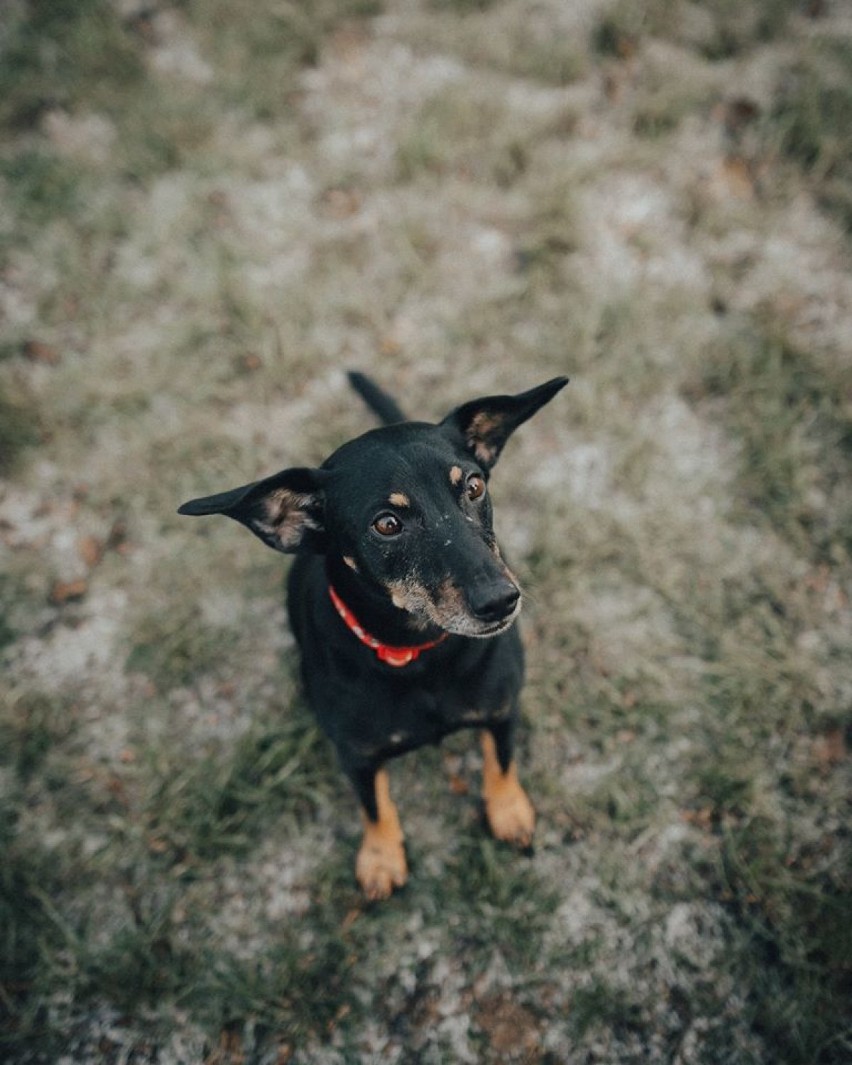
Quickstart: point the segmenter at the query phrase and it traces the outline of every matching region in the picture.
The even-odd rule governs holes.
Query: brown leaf
[[[539,1028],[536,1018],[528,1009],[516,1002],[508,991],[499,994],[490,996],[482,1001],[477,1012],[477,1022],[486,1034],[492,1049],[502,1055],[520,1056],[524,1061],[538,1061]]]
[[[829,769],[843,762],[847,755],[846,743],[843,729],[839,727],[834,727],[816,740],[813,748],[815,757],[820,768],[824,770]]]
[[[98,565],[103,556],[104,550],[104,544],[94,536],[84,536],[78,542],[78,554],[82,561],[91,569]]]
[[[453,794],[462,796],[468,794],[469,790],[469,784],[464,778],[457,774],[451,774],[449,781],[450,790]]]
[[[402,350],[402,346],[397,339],[392,336],[388,335],[381,339],[380,344],[380,352],[383,356],[394,357],[400,354]]]
[[[720,182],[730,195],[739,199],[751,199],[755,193],[755,187],[750,169],[745,160],[735,156],[729,156],[723,161],[719,173]]]
[[[105,550],[115,550],[121,553],[127,546],[127,524],[123,519],[118,519],[113,523],[104,546]]]
[[[50,601],[56,605],[62,605],[70,601],[76,601],[81,599],[88,593],[88,581],[84,578],[71,581],[55,581],[51,589],[50,596]]]
[[[53,347],[41,341],[30,339],[25,342],[23,346],[23,353],[25,357],[31,361],[49,365],[57,365],[61,360],[59,352]]]

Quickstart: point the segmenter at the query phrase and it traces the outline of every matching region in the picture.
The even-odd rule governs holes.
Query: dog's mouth
[[[484,621],[468,613],[461,616],[456,615],[446,619],[441,623],[444,630],[459,635],[487,639],[501,634],[511,628],[520,613],[521,607],[520,599],[515,606],[501,619]]]
[[[452,634],[477,639],[490,639],[508,631],[514,623],[514,618],[499,624],[492,624],[487,627],[483,627],[477,623],[468,622],[466,619],[462,619],[446,628],[446,631]]]
[[[415,623],[424,629],[435,627],[454,635],[477,638],[490,638],[505,632],[513,625],[521,610],[521,596],[516,584],[507,585],[505,594],[499,602],[491,601],[474,606],[459,588],[447,580],[439,588],[436,595],[431,596],[423,586],[408,582],[395,584],[390,588],[393,604],[410,614]]]

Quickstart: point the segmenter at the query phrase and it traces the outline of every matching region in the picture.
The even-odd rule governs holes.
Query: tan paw
[[[508,842],[525,849],[531,845],[535,827],[535,811],[525,791],[519,782],[516,767],[513,761],[503,770],[498,759],[495,741],[491,733],[485,730],[481,735],[483,755],[483,797],[487,819],[493,835],[499,840]]]
[[[516,782],[508,783],[505,787],[497,788],[485,798],[486,815],[492,834],[498,839],[525,849],[531,845],[535,828],[535,811],[524,789]]]
[[[367,830],[357,857],[356,866],[356,875],[358,882],[367,898],[371,901],[385,899],[391,895],[394,888],[402,887],[406,882],[408,873],[404,847],[401,841],[381,835],[379,829]]]

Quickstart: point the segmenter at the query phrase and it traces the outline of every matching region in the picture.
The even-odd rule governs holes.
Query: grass
[[[643,40],[661,38],[689,46],[706,59],[717,62],[735,57],[765,42],[776,39],[784,34],[791,14],[796,10],[795,0],[750,0],[740,3],[729,0],[707,0],[699,5],[689,5],[676,0],[643,0],[640,4],[622,1],[612,5],[599,21],[593,36],[593,44],[601,54],[621,58],[629,58]]]
[[[139,86],[143,77],[143,66],[132,35],[121,23],[113,7],[104,0],[82,0],[81,4],[67,0],[32,0],[27,4],[12,5],[3,41],[4,62],[0,82],[0,121],[14,128],[28,128],[52,107],[76,107],[83,101],[96,108],[112,104],[117,97],[123,105],[127,91]]]
[[[840,219],[848,232],[852,226],[852,168],[849,161],[852,154],[848,124],[845,119],[850,103],[850,71],[852,67],[852,49],[847,43],[817,39],[810,47],[803,49],[800,60],[783,72],[778,93],[767,124],[767,136],[778,151],[794,163],[806,174],[823,204]]]
[[[839,1065],[851,1051],[849,944],[850,464],[846,237],[848,50],[827,21],[792,17],[793,3],[613,4],[575,24],[565,5],[538,3],[178,3],[126,16],[110,3],[13,4],[0,35],[0,186],[0,296],[7,334],[0,349],[0,672],[0,1055],[9,1062],[135,1060],[219,1062],[494,1061]],[[381,377],[417,416],[439,417],[465,396],[516,389],[567,371],[571,388],[511,441],[494,476],[498,532],[524,583],[528,676],[518,762],[540,816],[534,855],[493,842],[482,827],[477,745],[465,734],[390,767],[413,874],[407,887],[382,907],[365,904],[353,880],[360,822],[331,750],[303,704],[282,598],[283,562],[232,524],[179,519],[179,502],[325,455],[370,424],[341,373],[357,365]],[[712,182],[723,153],[718,106],[772,80],[749,112],[753,192],[742,202]]]
[[[3,389],[0,393],[0,472],[8,474],[13,471],[27,449],[38,443],[41,438],[38,415],[32,404],[21,397],[18,389]]]
[[[412,121],[412,132],[402,142],[397,151],[399,175],[402,180],[411,180],[424,170],[440,174],[452,169],[467,169],[472,166],[484,167],[496,176],[501,168],[511,164],[512,146],[497,146],[493,158],[486,160],[482,157],[481,144],[485,131],[496,127],[502,130],[502,123],[498,123],[502,110],[500,102],[484,95],[476,96],[462,90],[452,88],[444,91],[426,103],[421,111]]]
[[[773,1043],[789,1046],[791,1060],[818,1061],[838,1053],[846,1041],[846,1034],[827,1031],[826,1010],[829,1002],[844,994],[848,983],[848,939],[843,931],[845,908],[838,878],[843,876],[841,869],[824,870],[817,878],[800,869],[779,872],[791,863],[786,857],[786,842],[779,837],[778,826],[768,819],[756,817],[724,833],[721,855],[720,886],[722,899],[739,926],[746,931],[749,948],[734,959],[738,972],[752,990],[749,1006],[755,1028],[765,1033]],[[816,972],[832,974],[828,981],[816,977]]]
[[[3,946],[2,979],[4,992],[0,1016],[5,1042],[24,1046],[31,1036],[39,1037],[44,1025],[45,1004],[39,994],[41,988],[39,979],[42,961],[46,952],[59,948],[61,938],[52,919],[48,898],[59,888],[61,872],[40,847],[30,845],[23,849],[16,843],[17,832],[14,817],[7,813],[2,827],[4,850],[7,857],[0,878],[0,929]]]
[[[441,17],[412,18],[418,45],[427,42],[440,46],[441,50],[485,71],[507,73],[534,83],[562,87],[575,83],[587,70],[587,59],[581,36],[576,33],[568,12],[565,21],[559,21],[559,13],[551,9],[532,10],[513,4],[497,3],[493,0],[437,0],[432,6]]]
[[[188,768],[162,760],[153,767],[152,792],[143,818],[157,850],[174,855],[179,862],[204,860],[221,853],[244,852],[260,836],[277,809],[279,817],[287,814],[296,824],[313,813],[327,786],[328,758],[315,729],[303,722],[288,722],[262,732],[253,731],[240,738],[226,754],[210,754]]]
[[[205,624],[197,610],[190,609],[176,616],[157,613],[142,619],[131,636],[132,647],[125,663],[127,671],[143,673],[151,682],[166,689],[190,684],[199,677],[207,675],[215,676],[217,664],[221,663],[230,643],[235,639],[235,634],[222,627]]]
[[[19,214],[38,225],[57,217],[66,217],[79,208],[79,175],[72,166],[48,152],[36,149],[3,161],[0,167],[0,175],[12,192]]]
[[[809,544],[818,562],[829,552],[839,550],[848,555],[849,543],[846,533],[850,502],[846,488],[852,455],[852,425],[841,379],[830,366],[824,366],[771,325],[751,322],[724,339],[722,349],[711,352],[701,373],[701,381],[687,387],[688,394],[697,390],[709,399],[725,396],[724,411],[742,446],[739,478],[743,501],[765,518],[769,525],[797,541],[803,549]]]

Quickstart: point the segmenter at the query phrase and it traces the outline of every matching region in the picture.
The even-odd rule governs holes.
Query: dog
[[[288,614],[300,652],[304,691],[319,724],[336,749],[341,767],[352,784],[361,807],[364,834],[356,860],[356,879],[369,900],[383,899],[405,884],[408,876],[402,829],[384,766],[389,760],[465,728],[480,729],[483,758],[482,796],[491,834],[525,849],[531,846],[535,825],[534,807],[519,781],[513,750],[524,668],[522,644],[515,622],[522,604],[518,581],[502,557],[494,533],[488,478],[511,433],[553,398],[569,381],[560,376],[521,394],[488,396],[463,403],[437,424],[407,420],[396,401],[365,375],[351,372],[349,381],[383,424],[342,445],[319,468],[293,467],[242,487],[187,502],[178,509],[184,515],[224,514],[243,524],[272,549],[297,555],[288,577]]]

